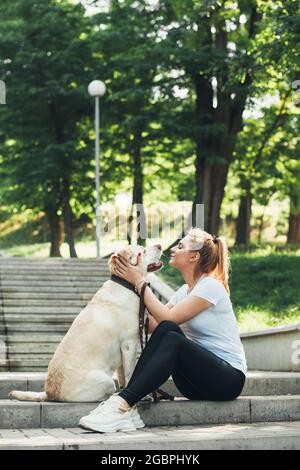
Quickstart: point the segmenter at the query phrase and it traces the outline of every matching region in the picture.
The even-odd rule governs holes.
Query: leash
[[[117,283],[122,285],[135,293],[140,298],[139,313],[139,336],[141,348],[142,352],[143,351],[148,342],[149,326],[149,318],[147,317],[145,322],[145,317],[146,307],[144,302],[144,298],[145,290],[147,286],[151,287],[150,283],[145,281],[142,286],[140,293],[140,295],[135,291],[135,286],[124,279],[116,275],[112,275],[111,280]],[[174,400],[175,397],[160,389],[158,389],[152,392],[153,401],[156,403],[163,399]]]

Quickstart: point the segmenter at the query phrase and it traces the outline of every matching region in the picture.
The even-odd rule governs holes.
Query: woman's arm
[[[165,320],[170,320],[178,324],[180,324],[189,320],[201,312],[213,306],[213,304],[202,298],[191,295],[174,306],[171,311],[167,306],[161,303],[153,293],[151,289],[147,286],[144,292],[144,302],[147,309],[158,323]],[[119,257],[115,261],[115,269],[114,273],[135,285],[137,285],[144,280],[141,267],[141,259],[138,255],[138,266],[132,266],[126,259],[119,260]]]
[[[156,328],[158,326],[158,322],[149,314],[148,316],[149,320],[149,333],[153,333],[153,332]]]
[[[178,324],[180,324],[189,320],[201,312],[213,306],[212,303],[202,298],[191,295],[185,299],[181,301],[170,309],[165,305],[161,303],[153,293],[149,287],[147,286],[144,293],[144,302],[147,309],[158,323],[165,320],[170,320]]]
[[[149,311],[147,310],[149,321],[149,333],[151,333],[155,330],[159,323],[155,320],[155,318],[151,315]],[[167,307],[170,309],[171,309],[175,306],[173,304],[169,303],[167,303],[166,306]]]

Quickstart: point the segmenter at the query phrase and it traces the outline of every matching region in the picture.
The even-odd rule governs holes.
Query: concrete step
[[[76,298],[70,299],[57,299],[57,296],[53,296],[52,299],[39,298],[37,299],[22,299],[18,298],[10,299],[3,298],[2,302],[3,304],[3,310],[5,313],[9,310],[6,309],[11,309],[16,307],[19,308],[42,307],[47,308],[52,307],[74,307],[77,311],[77,307],[82,308],[87,304],[88,300],[81,299]],[[87,296],[89,300],[92,296]]]
[[[14,353],[10,355],[10,361],[13,363],[18,363],[22,365],[23,365],[23,361],[28,363],[32,361],[33,362],[37,360],[42,361],[48,366],[49,363],[54,353],[50,352],[42,352],[38,355],[35,353]]]
[[[17,372],[46,371],[49,363],[57,346],[70,327],[75,318],[101,286],[109,277],[108,260],[81,260],[21,258],[1,258],[0,263],[0,339],[0,371],[12,370]],[[27,335],[29,339],[24,339]]]
[[[277,395],[296,395],[300,394],[300,372],[281,372],[259,371],[248,371],[244,388],[242,392],[242,396],[254,396]],[[174,396],[182,396],[175,386],[172,380],[168,380],[162,388],[168,393]]]
[[[23,359],[19,361],[15,359],[9,359],[5,361],[9,371],[12,370],[17,373],[21,372],[32,373],[34,370],[38,373],[44,372],[43,373],[47,372],[49,362],[52,356],[50,354],[48,358],[43,358],[39,357],[31,359]],[[1,374],[7,372],[7,368],[4,372],[1,372]]]
[[[17,287],[25,285],[26,286],[38,286],[43,287],[41,286],[50,287],[73,287],[71,286],[78,287],[92,287],[98,289],[102,285],[106,278],[93,279],[84,281],[79,280],[73,281],[67,279],[61,280],[58,279],[54,280],[45,281],[41,280],[29,280],[25,278],[18,280],[13,279],[11,280],[1,280],[1,291],[3,287]]]
[[[265,422],[263,423],[215,425],[165,426],[146,428],[131,432],[119,432],[111,434],[105,433],[93,433],[80,428],[52,428],[30,429],[0,429],[0,450],[125,450],[253,450],[300,450],[300,422]]]
[[[248,371],[245,385],[241,396],[254,396],[277,395],[296,395],[300,394],[300,373],[294,372],[282,372]],[[6,399],[10,391],[14,389],[22,390],[41,391],[44,389],[44,382],[46,377],[46,373],[25,373],[9,372],[7,373],[0,373],[0,398]],[[173,383],[172,379],[169,379],[161,388],[167,392],[174,396],[182,396]]]
[[[39,355],[35,354],[25,353],[27,354],[18,353],[12,354],[10,355],[10,359],[11,363],[20,364],[23,366],[23,363],[32,364],[32,370],[34,370],[34,363],[37,359],[39,362],[43,362],[47,367],[53,355],[53,353],[51,353],[41,352]],[[46,366],[44,370],[46,371]]]
[[[14,354],[29,354],[34,355],[37,359],[39,356],[39,352],[46,351],[46,349],[52,350],[52,348],[56,348],[61,340],[50,340],[52,339],[41,341],[43,340],[37,340],[33,343],[23,341],[23,342],[14,341],[13,339],[14,335],[11,335],[11,340],[10,338],[9,344],[6,344],[6,348]],[[60,336],[62,338],[64,336],[55,334],[52,336],[56,337]],[[16,332],[16,337],[18,334]]]
[[[8,336],[15,334],[26,333],[51,333],[49,334],[56,333],[63,334],[65,335],[70,327],[70,322],[66,323],[60,323],[59,325],[46,323],[44,324],[39,323],[35,323],[27,324],[26,322],[24,323],[7,324],[4,328],[0,324],[0,335],[8,334]]]
[[[244,423],[280,421],[300,421],[300,395],[292,396],[268,396],[254,397],[244,396],[232,401],[221,402],[209,401],[193,401],[182,398],[177,398],[173,401],[161,401],[155,404],[148,401],[141,401],[138,406],[142,418],[147,426],[175,426],[238,423]],[[88,414],[98,404],[94,403],[67,403],[47,402],[41,403],[0,400],[0,425],[2,429],[37,428],[76,427],[81,416]]]
[[[10,275],[4,275],[2,272],[1,278],[1,282],[16,280],[17,281],[39,280],[48,281],[53,281],[58,280],[63,281],[67,280],[68,281],[84,281],[88,282],[92,279],[96,283],[99,279],[108,278],[108,272],[102,272],[94,274],[85,275],[81,275],[77,273],[73,274],[58,273],[50,274],[46,272],[42,273],[29,274],[25,272],[25,273],[21,274],[17,274],[13,273]]]
[[[75,284],[82,281],[83,285],[89,283],[96,284],[100,282],[104,282],[108,277],[108,275],[92,276],[40,276],[39,275],[33,276],[28,276],[25,274],[19,277],[17,276],[6,277],[2,277],[1,281],[1,285],[10,285],[10,283],[15,282],[15,285],[20,285],[21,282],[27,285],[31,284],[35,282],[54,283],[61,283],[65,285],[70,283]]]
[[[35,355],[35,358],[42,353],[44,354],[46,353],[49,355],[54,353],[57,347],[57,343],[49,342],[44,343],[40,342],[38,344],[18,343],[15,344],[11,342],[7,347],[10,357],[14,357],[14,355],[22,354],[23,355]]]
[[[0,266],[1,273],[4,278],[14,278],[15,276],[19,277],[34,276],[40,275],[42,277],[52,277],[57,276],[61,278],[64,277],[71,277],[76,276],[84,278],[104,276],[108,275],[109,271],[107,267],[103,269],[101,268],[93,270],[87,269],[78,269],[76,268],[71,270],[61,269],[48,269],[47,267],[41,268],[32,268],[28,269],[24,268],[4,268]]]
[[[26,314],[22,315],[16,314],[18,315],[12,315],[10,314],[5,316],[6,320],[5,327],[11,328],[18,327],[22,323],[28,324],[29,327],[31,323],[44,324],[48,325],[55,323],[62,322],[62,324],[66,324],[71,325],[78,312],[73,313],[68,315],[64,314],[59,315],[57,314],[49,315],[43,314],[40,316],[36,314],[34,315],[30,315]]]
[[[44,384],[47,374],[48,373],[26,372],[9,372],[5,373],[1,372],[0,375],[0,399],[7,399],[9,392],[14,389],[20,390],[24,390],[41,391],[44,389]]]
[[[38,333],[24,334],[26,335],[16,333],[16,334],[11,335],[9,339],[7,341],[7,345],[19,344],[30,345],[36,343],[55,343],[59,342],[63,339],[63,335],[49,334]],[[6,337],[0,336],[0,341],[4,341]]]
[[[0,266],[3,270],[5,268],[9,269],[13,269],[20,266],[20,269],[45,269],[45,267],[52,269],[63,269],[71,271],[75,269],[89,270],[108,269],[108,260],[104,262],[86,263],[82,260],[75,264],[71,263],[48,263],[48,259],[46,258],[41,262],[29,262],[25,260],[21,262],[15,263],[17,262],[5,261],[0,259]]]
[[[45,264],[38,266],[34,266],[30,265],[22,266],[8,265],[4,267],[0,262],[0,267],[4,275],[12,273],[20,274],[21,273],[31,273],[33,274],[37,272],[43,273],[62,273],[66,274],[71,273],[69,274],[79,273],[87,275],[91,273],[108,272],[109,270],[108,265],[102,266],[93,267],[85,266],[78,265],[77,267],[67,266],[59,266],[55,267]]]
[[[68,286],[70,287],[64,286],[65,287],[59,286],[51,286],[47,285],[39,286],[35,285],[31,286],[24,285],[18,286],[10,285],[12,286],[1,286],[1,291],[4,297],[7,293],[11,294],[18,293],[16,294],[23,293],[36,293],[51,294],[55,293],[60,294],[71,294],[75,293],[82,294],[94,294],[101,286],[101,282],[99,286],[95,287],[91,286],[92,287],[86,286],[83,287],[79,286]]]
[[[110,271],[108,265],[88,266],[84,265],[72,266],[54,266],[50,266],[46,263],[38,265],[39,266],[30,264],[17,266],[14,264],[8,264],[4,267],[0,262],[0,268],[4,274],[9,273],[30,272],[34,274],[35,272],[56,273],[54,272],[63,273],[80,273],[84,274],[93,273],[106,272]]]
[[[27,315],[41,315],[41,321],[46,314],[58,315],[65,314],[76,314],[81,311],[81,307],[71,306],[67,307],[67,306],[63,307],[55,306],[31,306],[33,307],[28,306],[24,307],[12,306],[6,306],[1,308],[5,316],[6,321],[9,322],[9,317],[13,318],[13,315],[19,315],[21,319],[21,317]]]
[[[81,266],[71,268],[67,267],[53,267],[45,265],[37,266],[11,266],[11,265],[3,267],[0,263],[0,268],[1,272],[4,276],[17,275],[34,275],[38,274],[47,275],[63,275],[70,276],[74,275],[91,276],[99,275],[108,274],[109,270],[108,266],[99,267],[95,268],[86,267],[79,267]]]
[[[61,270],[62,271],[35,269],[37,270],[16,270],[15,273],[12,269],[9,273],[8,270],[1,270],[2,279],[8,280],[15,279],[22,279],[31,278],[35,279],[40,276],[43,279],[51,279],[56,278],[63,279],[65,278],[70,279],[75,278],[86,279],[86,280],[94,278],[104,277],[108,277],[109,273],[109,270],[86,271],[74,270],[73,272]]]
[[[94,258],[88,259],[63,259],[55,258],[57,259],[51,258],[32,258],[28,257],[24,258],[18,257],[8,257],[6,258],[0,258],[0,266],[10,265],[8,266],[15,265],[24,265],[26,266],[31,265],[35,265],[40,266],[38,265],[59,266],[97,266],[106,265],[109,259],[92,259]]]
[[[26,302],[30,302],[30,304],[35,305],[31,302],[41,301],[43,306],[47,301],[72,301],[76,302],[83,301],[89,301],[92,297],[90,293],[78,293],[76,290],[71,293],[60,292],[56,292],[54,297],[53,293],[41,292],[30,292],[32,291],[24,292],[14,292],[8,291],[3,293],[2,299],[3,305],[9,305],[13,302],[20,302],[20,305],[26,305]]]

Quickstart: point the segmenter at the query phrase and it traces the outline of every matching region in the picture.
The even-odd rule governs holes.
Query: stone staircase
[[[56,403],[52,402],[38,403],[11,401],[6,399],[8,392],[14,388],[39,391],[43,389],[45,374],[37,373],[0,373],[0,450],[9,449],[83,449],[130,450],[141,449],[145,450],[158,449],[168,450],[239,449],[300,449],[300,373],[250,371],[248,375],[243,394],[236,400],[224,402],[192,401],[182,398],[170,378],[163,386],[165,390],[176,395],[174,402],[162,401],[157,404],[146,400],[139,403],[139,411],[147,427],[133,432],[120,432],[113,434],[92,433],[78,428],[78,422],[80,417],[90,412],[98,404],[94,403]]]
[[[283,372],[249,371],[243,393],[237,400],[224,402],[190,401],[181,396],[171,379],[164,384],[163,389],[176,396],[174,402],[162,401],[157,404],[144,400],[139,403],[139,409],[147,428],[132,432],[121,432],[113,434],[102,434],[89,432],[77,427],[79,418],[95,407],[96,403],[40,403],[9,401],[6,395],[13,389],[40,391],[43,387],[47,365],[58,343],[66,332],[74,318],[94,293],[108,277],[107,261],[81,260],[44,260],[0,258],[0,324],[2,364],[0,375],[0,449],[87,449],[123,450],[132,449],[192,450],[213,449],[300,449],[300,372]]]
[[[11,258],[0,258],[0,371],[46,371],[49,362],[57,346],[68,330],[74,319],[107,278],[109,274],[106,260],[33,259]]]

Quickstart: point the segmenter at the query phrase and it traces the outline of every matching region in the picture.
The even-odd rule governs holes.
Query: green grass
[[[230,278],[231,299],[241,332],[251,331],[300,322],[300,250],[289,250],[277,252],[271,247],[260,249],[248,254],[233,252],[231,259],[232,268]],[[168,258],[166,254],[164,258],[165,267],[160,273],[163,279],[176,289],[184,283],[180,273],[168,265]]]

